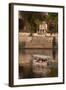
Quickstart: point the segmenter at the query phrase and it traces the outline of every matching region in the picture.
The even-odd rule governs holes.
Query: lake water
[[[44,77],[42,78],[49,77],[57,77],[58,75],[58,56],[57,49],[53,50],[54,49],[22,49],[18,52],[20,52],[19,55],[19,77],[20,79],[31,78],[41,78]],[[55,66],[51,68],[48,67],[48,70],[47,68],[43,68],[41,63],[40,66],[37,67],[36,65],[36,68],[34,68],[33,63],[33,55],[39,55],[50,56],[55,63]]]

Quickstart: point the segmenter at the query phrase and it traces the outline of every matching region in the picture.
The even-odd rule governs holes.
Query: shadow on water
[[[52,51],[53,60],[57,59],[56,58],[56,55],[58,51],[58,49],[57,48],[53,48]]]

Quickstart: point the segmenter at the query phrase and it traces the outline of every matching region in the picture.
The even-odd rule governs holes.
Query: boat
[[[55,63],[56,62],[52,60],[51,56],[43,55],[33,55],[32,65],[33,71],[34,74],[38,74],[42,76],[47,76],[51,71],[52,66],[53,68],[56,67]]]

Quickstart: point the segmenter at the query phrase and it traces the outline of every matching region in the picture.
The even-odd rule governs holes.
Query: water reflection
[[[57,56],[58,52],[56,48],[51,50],[53,51],[52,52],[53,60],[56,60],[57,58]]]
[[[19,77],[20,79],[25,78],[33,78],[48,77],[57,77],[58,75],[58,59],[57,50],[49,49],[23,49],[20,51],[19,58]],[[50,56],[52,58],[52,62],[47,63],[49,62],[46,63],[44,60],[40,60],[39,62],[35,62],[37,61],[33,59],[33,55],[37,55],[35,54],[39,55]]]

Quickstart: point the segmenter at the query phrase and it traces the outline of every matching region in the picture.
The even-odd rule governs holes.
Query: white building
[[[47,24],[44,20],[39,26],[38,34],[45,34],[47,30]]]

